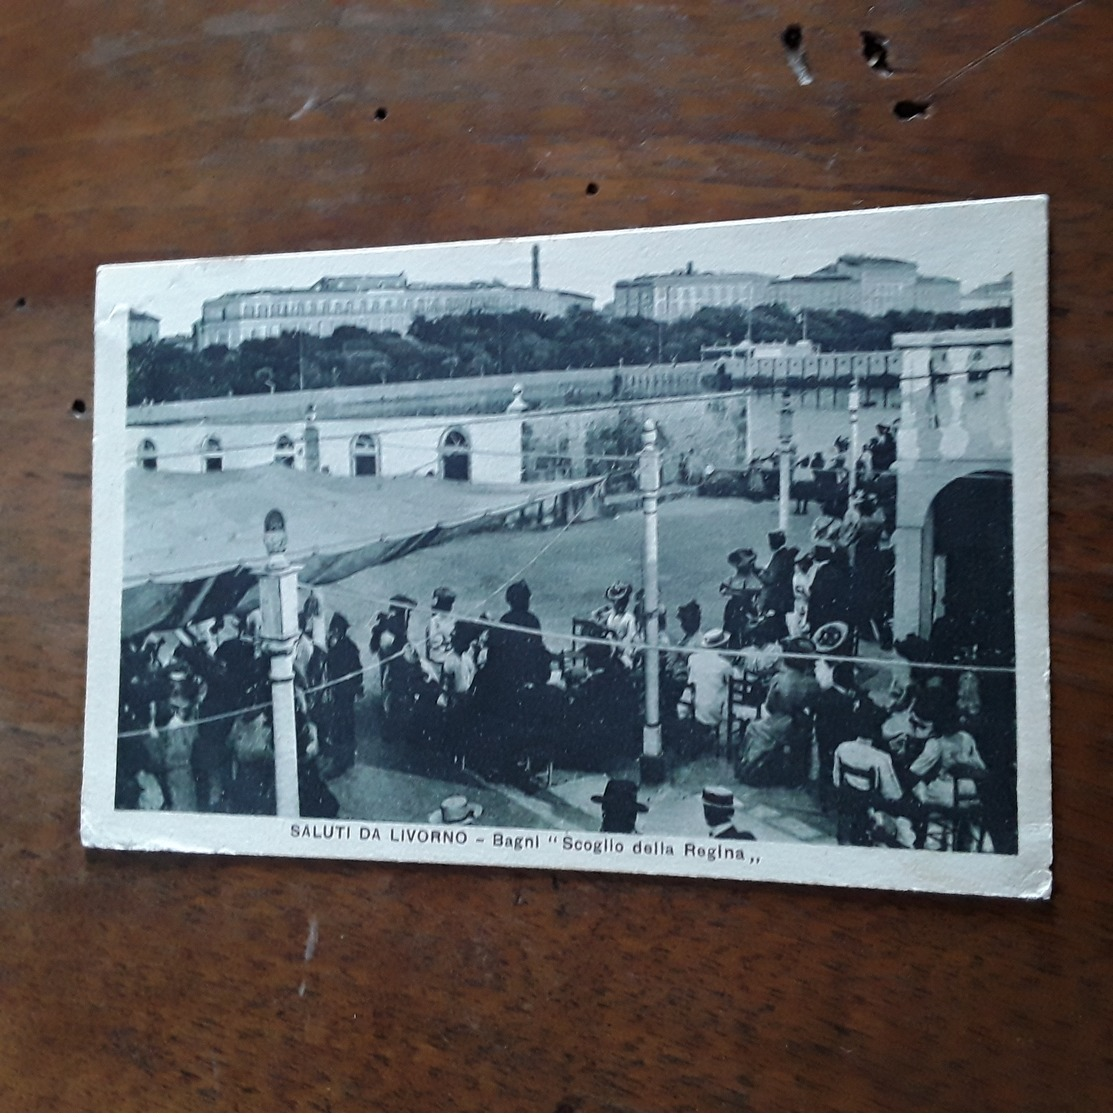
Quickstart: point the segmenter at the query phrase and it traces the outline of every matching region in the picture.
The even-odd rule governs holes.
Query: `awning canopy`
[[[127,472],[122,632],[125,637],[158,628],[171,628],[231,611],[255,584],[253,569],[266,561],[262,526],[268,510],[282,511],[287,525],[287,558],[303,567],[298,579],[306,585],[326,584],[459,535],[498,527],[509,514],[568,491],[593,487],[601,478],[516,485],[486,485],[421,477],[335,477],[270,465],[254,469],[194,474],[131,469]]]

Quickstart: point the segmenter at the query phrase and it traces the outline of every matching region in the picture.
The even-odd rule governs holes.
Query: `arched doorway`
[[[378,446],[376,437],[369,433],[361,433],[353,440],[351,452],[352,464],[352,475],[357,476],[376,476],[378,472]]]
[[[441,455],[442,476],[445,480],[470,481],[470,441],[463,431],[454,428],[446,432],[442,440]]]
[[[222,447],[219,439],[214,436],[210,436],[203,441],[202,448],[203,468],[205,472],[220,472],[223,468],[223,460]]]
[[[924,570],[931,583],[923,587],[933,629],[949,632],[955,658],[974,657],[981,663],[1012,663],[1015,649],[1012,481],[1009,473],[987,472],[964,476],[944,486],[931,502],[925,528],[930,570]]]
[[[138,461],[141,468],[147,471],[157,471],[157,447],[153,440],[149,439],[145,439],[141,441],[138,450]]]
[[[287,435],[284,434],[279,436],[276,442],[274,461],[279,464],[289,468],[293,468],[295,464],[295,445],[293,440]]]

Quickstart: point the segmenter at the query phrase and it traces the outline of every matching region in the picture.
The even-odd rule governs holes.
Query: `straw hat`
[[[439,808],[430,814],[429,819],[430,823],[464,825],[470,825],[482,815],[483,809],[482,805],[469,802],[465,795],[454,795],[443,800]]]

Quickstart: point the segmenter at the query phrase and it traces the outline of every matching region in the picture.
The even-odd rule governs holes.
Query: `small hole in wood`
[[[903,100],[895,103],[893,110],[895,116],[902,120],[907,120],[926,115],[930,107],[930,102],[922,102],[907,100]]]
[[[803,40],[803,36],[802,27],[798,24],[791,24],[782,32],[781,39],[784,47],[787,51],[794,52],[799,51]]]
[[[25,308],[27,304],[26,298],[20,295],[15,301],[15,307],[19,309]]]
[[[74,418],[83,418],[87,410],[85,400],[78,398],[73,401],[71,408],[71,412]]]
[[[862,46],[862,53],[869,66],[885,76],[893,73],[888,61],[887,51],[888,41],[884,37],[869,31],[862,31],[860,35]]]
[[[374,118],[381,121],[387,119],[388,112],[385,107],[378,107],[374,113]]]
[[[785,28],[781,35],[781,40],[786,53],[788,64],[801,86],[810,85],[814,80],[809,68],[807,59],[802,47],[803,39],[802,27],[797,24],[791,24]]]
[[[599,187],[597,183],[593,182],[589,182],[586,187],[585,192],[588,195],[594,195],[598,193]]]

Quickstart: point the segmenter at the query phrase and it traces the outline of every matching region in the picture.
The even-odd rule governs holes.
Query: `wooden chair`
[[[984,808],[979,781],[984,779],[985,773],[980,770],[959,770],[953,773],[953,801],[947,805],[926,805],[917,838],[917,848],[926,848],[929,840],[933,838],[938,844],[938,849],[944,851],[958,849],[959,836],[965,828],[970,832],[974,849],[978,852],[984,852],[987,830],[984,819]]]
[[[856,766],[847,763],[839,758],[840,777],[837,789],[837,840],[839,845],[867,846],[872,844],[870,836],[869,811],[878,801],[879,775],[876,769]]]
[[[567,652],[562,671],[576,675],[585,675],[588,669],[587,658],[587,650],[591,645],[582,638],[586,637],[595,641],[606,637],[606,629],[593,618],[574,617],[572,623],[572,644]]]
[[[760,678],[750,672],[745,672],[742,677],[729,679],[725,723],[725,733],[722,744],[728,758],[735,761],[741,748],[742,741],[746,728],[756,715],[764,699],[764,687]]]

